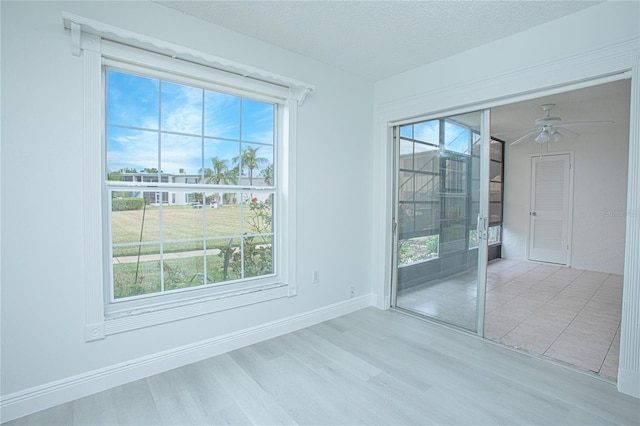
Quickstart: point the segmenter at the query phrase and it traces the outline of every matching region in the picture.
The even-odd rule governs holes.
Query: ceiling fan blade
[[[558,131],[561,130],[556,126],[553,127],[558,130],[557,130],[563,137],[567,135],[564,133],[570,134],[570,136],[581,136],[580,134],[567,128],[561,128],[562,132]]]
[[[523,136],[512,142],[510,145],[514,145],[518,144],[522,142],[531,136],[540,132],[541,130],[536,128]]]
[[[578,122],[562,123],[553,126],[556,128],[560,128],[577,127],[581,127],[604,126],[610,126],[616,123],[613,121],[589,121],[585,122]]]

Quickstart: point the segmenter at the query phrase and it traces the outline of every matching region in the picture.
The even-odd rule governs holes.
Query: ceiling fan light
[[[555,130],[552,134],[554,142],[558,142],[562,137],[562,134],[560,132],[556,131]]]
[[[547,131],[545,130],[544,130],[535,138],[535,142],[539,143],[541,144],[549,141],[550,139],[550,137]]]

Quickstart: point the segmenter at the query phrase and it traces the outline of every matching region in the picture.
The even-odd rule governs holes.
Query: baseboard
[[[86,396],[172,369],[186,365],[307,327],[377,304],[376,294],[371,294],[350,299],[307,312],[196,343],[176,348],[67,378],[0,397],[0,422],[6,422]]]
[[[618,374],[617,383],[617,387],[620,392],[634,397],[640,399],[640,373],[623,369],[619,369]]]

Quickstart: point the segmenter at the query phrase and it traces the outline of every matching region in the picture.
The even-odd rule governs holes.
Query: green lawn
[[[252,223],[254,216],[248,206],[232,205],[223,205],[216,209],[209,208],[195,209],[190,206],[162,206],[162,214],[159,207],[155,206],[146,206],[143,224],[143,210],[121,211],[112,212],[112,240],[114,244],[160,241],[160,213],[162,217],[162,236],[165,243],[163,249],[164,253],[197,250],[203,249],[203,229],[206,229],[206,238],[220,238],[207,241],[207,249],[216,248],[225,249],[231,237],[249,233],[257,233],[256,227]],[[138,254],[138,247],[114,247],[113,256],[129,256]],[[147,245],[140,248],[140,254],[160,253],[160,245]],[[172,240],[183,240],[185,239],[198,239],[200,241],[171,243]],[[241,230],[241,208],[243,208],[244,224]]]
[[[137,258],[137,255],[152,255],[160,253],[160,244],[140,245],[124,247],[113,247],[114,264],[113,269],[114,293],[116,299],[138,295],[162,292],[162,276],[164,276],[164,291],[240,279],[244,270],[244,277],[264,275],[272,273],[271,237],[267,235],[244,239],[244,258],[240,257],[240,235],[271,232],[270,226],[265,232],[265,222],[257,222],[257,214],[247,205],[223,205],[216,209],[207,208],[195,209],[190,206],[147,206],[146,210],[118,211],[112,213],[112,235],[114,244],[149,242],[159,242],[162,222],[162,252],[169,255],[162,262],[157,258]],[[207,238],[217,238],[206,242],[208,249],[216,248],[221,250],[219,254],[205,254],[203,250],[203,228]],[[189,242],[171,242],[185,239],[196,239]],[[229,257],[225,272],[225,253]],[[266,214],[271,215],[268,207],[262,205],[262,209],[267,209]],[[205,279],[205,256],[206,260],[206,284]],[[233,237],[232,247],[227,251]],[[244,264],[240,265],[243,258]]]
[[[113,264],[114,289],[115,297],[119,298],[144,294],[155,293],[161,291],[161,264],[159,260],[136,263]],[[204,256],[195,256],[187,258],[164,260],[164,269],[165,290],[172,290],[180,288],[192,287],[204,285]],[[223,256],[206,256],[207,267],[206,272],[207,284],[217,283],[225,281],[223,273]],[[240,278],[238,273],[231,268],[228,268],[226,281]]]

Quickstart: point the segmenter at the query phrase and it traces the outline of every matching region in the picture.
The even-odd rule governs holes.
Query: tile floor
[[[616,380],[619,349],[622,285],[622,276],[550,265],[499,259],[489,264],[488,271],[485,317],[485,337],[512,347],[569,364],[579,369],[593,372],[611,380]],[[472,274],[461,274],[449,280],[411,288],[398,295],[397,306],[466,328],[472,328],[475,320],[475,280]]]

